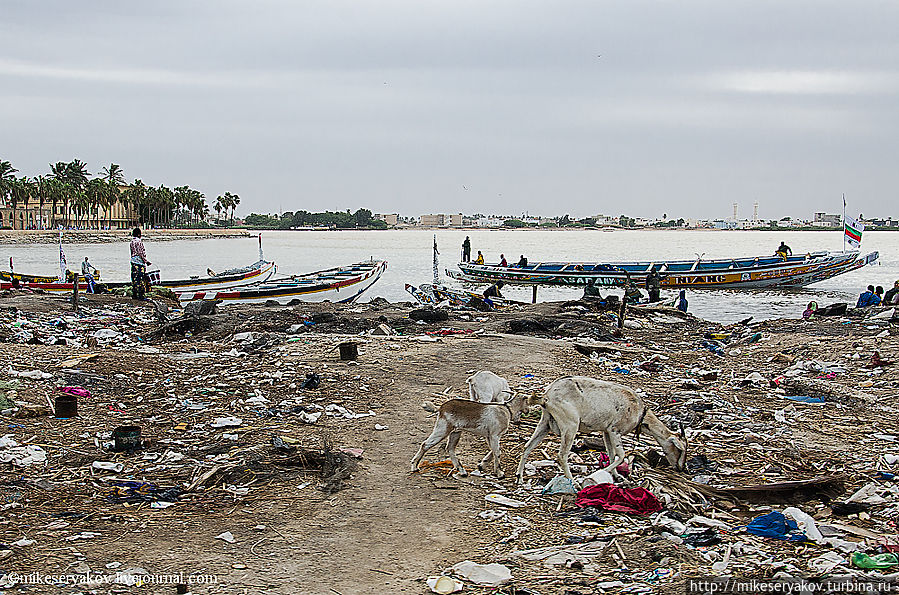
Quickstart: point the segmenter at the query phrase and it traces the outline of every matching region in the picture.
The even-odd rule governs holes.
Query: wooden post
[[[79,295],[78,297],[79,289],[79,279],[77,273],[73,276],[73,289],[71,301],[72,301],[72,309],[74,312],[78,312],[79,300]]]
[[[532,303],[537,303],[537,291],[538,287],[536,284],[533,286],[532,295]]]

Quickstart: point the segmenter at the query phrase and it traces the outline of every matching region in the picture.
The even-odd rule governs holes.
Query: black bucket
[[[113,450],[116,452],[122,452],[134,450],[141,448],[141,428],[138,426],[121,426],[112,431],[112,437],[114,441]]]
[[[78,416],[77,403],[77,398],[75,395],[67,394],[56,396],[55,401],[55,416],[62,419],[74,417]]]
[[[340,359],[346,361],[353,360],[357,360],[358,354],[357,343],[353,342],[347,342],[339,344]]]

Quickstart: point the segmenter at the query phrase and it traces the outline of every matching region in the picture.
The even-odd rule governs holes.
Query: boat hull
[[[660,270],[662,287],[672,289],[730,289],[797,288],[828,279],[875,262],[880,257],[876,251],[861,257],[857,252],[821,252],[786,260],[770,257],[701,261],[679,261],[612,263],[541,263],[522,269],[459,262],[461,272],[445,271],[451,278],[472,283],[493,283],[500,281],[510,284],[583,287],[591,280],[599,286],[623,286],[629,278],[640,286],[644,283],[648,272],[654,267]]]
[[[350,303],[357,299],[380,278],[387,267],[387,261],[373,261],[318,272],[285,280],[257,284],[232,290],[214,291],[178,292],[178,298],[183,303],[201,300],[218,300],[224,304],[275,302],[286,305],[298,302],[317,302],[330,301],[336,303]]]
[[[174,292],[209,290],[219,290],[243,286],[268,280],[275,273],[275,262],[260,261],[249,266],[224,272],[215,276],[194,277],[189,279],[164,281],[153,285],[153,287],[162,287],[170,289]],[[73,289],[73,283],[61,283],[57,281],[42,282],[38,281],[21,282],[21,286],[53,293],[71,293]],[[130,287],[130,282],[120,282],[116,283],[102,283],[109,289],[117,289]],[[0,290],[12,288],[12,283],[5,281],[0,281]],[[34,279],[48,279],[35,276],[25,276]]]

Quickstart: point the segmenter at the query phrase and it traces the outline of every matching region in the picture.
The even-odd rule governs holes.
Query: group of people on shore
[[[899,305],[899,279],[894,284],[893,288],[885,292],[883,286],[868,285],[866,291],[860,294],[856,304],[856,308],[884,305]]]

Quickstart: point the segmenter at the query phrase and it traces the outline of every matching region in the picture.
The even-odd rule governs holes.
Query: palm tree
[[[223,196],[220,195],[215,198],[215,203],[213,203],[212,208],[215,209],[216,219],[221,220],[222,216],[222,210],[228,210],[225,207],[225,201]]]
[[[118,164],[112,163],[107,167],[103,168],[102,179],[106,182],[108,186],[104,195],[103,207],[106,212],[107,216],[108,227],[111,227],[112,211],[119,198],[119,187],[125,184],[125,180],[122,168]]]
[[[28,195],[28,191],[27,178],[20,178],[22,179],[12,178],[10,186],[10,200],[12,207],[12,228],[15,229],[16,209],[19,202],[24,202],[27,209]],[[24,229],[24,223],[22,227]]]
[[[142,210],[147,197],[147,188],[140,179],[136,179],[131,185],[126,192],[126,199],[134,209],[136,218],[136,224],[140,227],[142,220]]]
[[[240,199],[239,195],[235,194],[231,196],[231,211],[232,209],[231,218],[231,226],[233,226],[233,220],[235,212],[236,206],[240,204]]]
[[[44,229],[43,211],[43,207],[49,196],[49,192],[50,180],[42,176],[37,176],[34,180],[34,184],[39,204],[39,214],[40,228]]]
[[[7,196],[11,197],[14,184],[16,179],[14,175],[18,170],[12,166],[9,161],[0,160],[0,202],[4,201]],[[13,205],[13,214],[11,226],[14,228],[15,211],[15,205]]]

